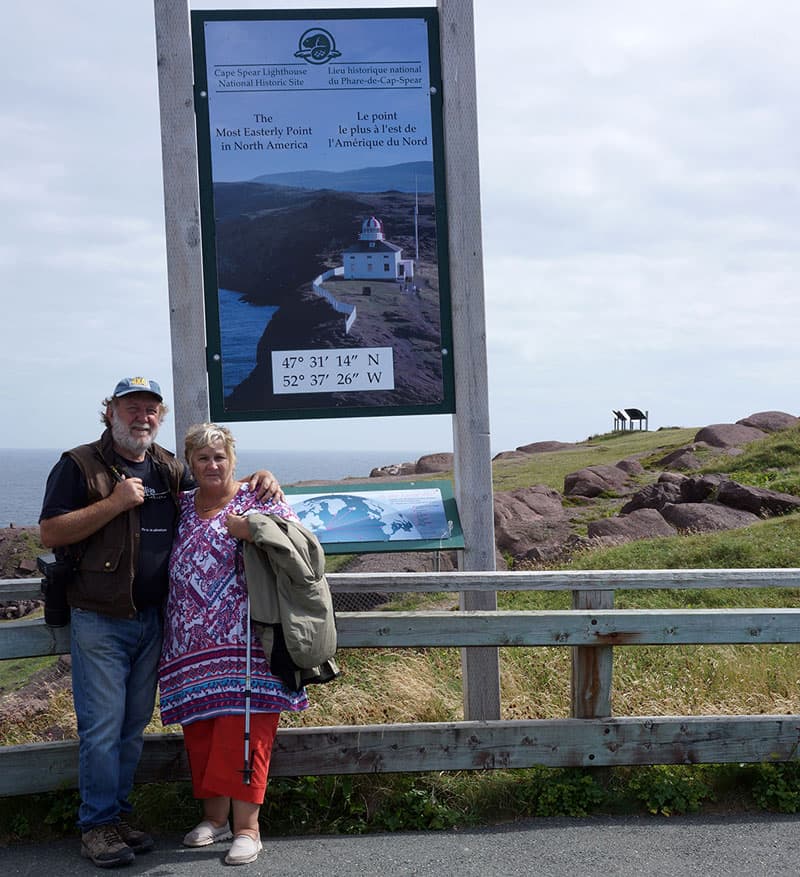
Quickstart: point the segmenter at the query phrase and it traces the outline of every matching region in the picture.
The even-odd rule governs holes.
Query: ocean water
[[[267,325],[278,308],[271,306],[255,306],[243,300],[240,292],[220,288],[218,297],[219,302],[223,387],[223,392],[226,396],[251,373],[256,364],[258,344]]]
[[[368,479],[370,471],[374,468],[400,462],[415,460],[429,451],[421,451],[368,449],[331,452],[277,450],[269,451],[239,451],[237,462],[237,473],[242,476],[262,468],[271,470],[283,484],[287,485],[307,480],[336,480],[352,477]],[[0,527],[32,525],[38,523],[47,475],[60,456],[61,449],[0,449]]]

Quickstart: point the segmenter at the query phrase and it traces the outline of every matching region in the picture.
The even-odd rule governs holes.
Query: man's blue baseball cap
[[[133,377],[125,378],[119,381],[114,390],[112,398],[118,398],[132,393],[141,392],[149,393],[156,396],[159,401],[163,401],[163,396],[159,385],[156,381],[143,377]]]

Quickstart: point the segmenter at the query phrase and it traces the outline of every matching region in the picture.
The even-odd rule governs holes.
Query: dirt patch
[[[0,529],[0,579],[40,578],[35,558],[46,551],[40,541],[38,525],[28,527],[12,527]],[[43,601],[38,599],[28,599],[5,602],[0,602],[0,619],[8,620],[22,618],[43,606]]]
[[[29,727],[44,724],[40,718],[49,712],[51,699],[60,691],[71,688],[71,660],[69,655],[62,655],[55,664],[32,675],[22,687],[6,692],[0,691],[0,727],[9,729],[13,726],[23,725]],[[68,726],[69,722],[62,724],[54,721],[37,731],[37,740],[44,741],[70,739],[75,736],[75,729]]]
[[[441,552],[387,552],[359,555],[338,572],[357,573],[384,573],[429,572],[438,569],[442,571],[450,571],[456,568],[456,553],[451,551]],[[360,592],[356,593],[336,592],[333,595],[333,604],[336,612],[351,611],[370,611],[403,595],[380,592]]]
[[[41,544],[38,525],[37,526],[19,527],[0,528],[0,578],[22,578],[39,576],[36,561],[37,555],[45,553],[46,549]]]
[[[442,571],[451,571],[457,568],[456,563],[455,552],[445,551],[441,552],[388,552],[359,555],[341,572],[356,573],[413,572],[429,572],[437,568]]]
[[[47,713],[52,695],[71,685],[69,656],[60,656],[55,664],[33,674],[19,689],[4,691],[0,688],[0,727],[9,728],[13,725],[32,725],[39,716]],[[0,579],[40,578],[36,562],[37,555],[47,552],[40,542],[38,526],[0,528]],[[12,620],[22,618],[43,607],[43,601],[38,598],[0,602],[0,619]],[[41,740],[59,740],[72,735],[63,728],[55,725],[42,731]]]

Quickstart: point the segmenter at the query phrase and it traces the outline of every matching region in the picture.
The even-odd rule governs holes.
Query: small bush
[[[751,792],[753,799],[758,806],[764,809],[785,813],[795,813],[800,812],[800,763],[796,762],[774,764],[759,764],[752,769],[755,774]]]
[[[77,790],[62,790],[37,797],[42,804],[45,814],[43,822],[55,831],[62,834],[74,832],[76,829],[78,810],[80,803],[80,796]]]
[[[701,766],[686,767],[681,765],[657,765],[638,769],[628,779],[628,790],[651,814],[667,816],[698,812],[705,801],[714,799],[714,791],[705,778],[705,773]]]
[[[605,802],[606,794],[593,775],[588,772],[577,769],[565,769],[553,774],[549,779],[541,784],[529,815],[541,817],[563,816],[568,817],[583,817],[593,812]]]
[[[423,788],[415,787],[409,789],[397,798],[387,802],[374,816],[370,823],[373,829],[393,831],[428,830],[441,830],[453,827],[462,821],[461,814],[438,799],[435,788]]]
[[[270,781],[264,804],[261,809],[260,820],[272,834],[343,833],[359,833],[365,830],[367,809],[365,800],[357,791],[357,784],[352,776],[308,776],[295,778],[281,778]]]

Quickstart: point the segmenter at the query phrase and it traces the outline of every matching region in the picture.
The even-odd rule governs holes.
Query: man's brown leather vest
[[[132,586],[137,567],[140,545],[140,513],[138,506],[116,517],[82,543],[72,547],[72,553],[79,558],[76,574],[66,593],[71,607],[86,609],[117,617],[134,617],[136,610],[132,596]],[[115,459],[110,431],[107,429],[98,441],[77,447],[65,452],[75,461],[86,479],[89,505],[108,496],[113,492],[116,480],[111,468]],[[169,452],[155,444],[147,452],[160,472],[177,507],[183,465]]]

